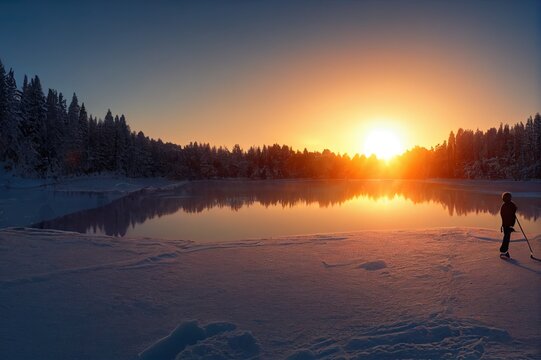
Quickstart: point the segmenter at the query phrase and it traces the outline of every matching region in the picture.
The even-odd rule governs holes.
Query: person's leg
[[[510,236],[512,231],[510,227],[505,227],[503,228],[504,234],[504,238],[503,236],[502,244],[500,248],[500,252],[504,253],[508,251],[510,240]]]

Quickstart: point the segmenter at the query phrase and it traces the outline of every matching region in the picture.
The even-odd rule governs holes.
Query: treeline
[[[459,129],[456,134],[452,132],[447,140],[431,149],[417,147],[393,159],[390,163],[373,157],[340,155],[327,150],[322,152],[298,151],[284,145],[254,147],[244,150],[237,145],[230,149],[195,142],[182,146],[149,138],[144,133],[131,131],[124,116],[113,115],[110,109],[103,119],[92,116],[74,93],[69,104],[63,94],[51,89],[45,95],[38,75],[29,80],[25,76],[21,89],[17,87],[13,70],[6,72],[0,61],[0,160],[8,170],[13,170],[23,175],[44,177],[113,172],[133,177],[146,176],[165,176],[180,179],[235,178],[273,179],[284,178],[421,178],[433,177],[454,178],[520,179],[541,178],[541,118],[539,114],[513,126],[503,125],[485,132]]]
[[[500,124],[499,129],[491,128],[485,132],[459,129],[456,135],[452,132],[446,142],[435,147],[433,151],[433,168],[437,170],[433,175],[439,177],[474,178],[511,179],[541,178],[541,118],[539,112],[533,117],[528,118],[525,124],[521,122],[512,126]]]

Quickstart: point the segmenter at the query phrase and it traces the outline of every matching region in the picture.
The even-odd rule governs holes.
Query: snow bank
[[[172,188],[183,185],[186,182],[180,181],[175,181],[164,178],[129,178],[112,174],[106,174],[102,175],[94,175],[79,177],[63,179],[54,185],[54,191],[79,192],[113,192],[128,193],[141,190],[142,189],[151,190]]]
[[[131,192],[139,190],[143,188],[156,188],[173,187],[183,183],[178,181],[169,180],[165,178],[130,178],[112,173],[90,174],[92,175],[63,177],[47,178],[42,179],[38,178],[29,178],[21,177],[10,171],[6,171],[0,162],[0,188],[5,189],[20,189],[49,188],[58,191],[85,192]]]
[[[513,342],[511,336],[504,330],[485,326],[470,320],[459,320],[435,315],[423,321],[401,322],[382,325],[367,329],[350,339],[324,338],[319,338],[305,348],[297,351],[286,358],[290,360],[302,360],[327,358],[340,355],[355,359],[479,359],[486,355],[485,348],[490,347],[496,348],[505,347],[509,348],[520,345]],[[506,355],[499,353],[503,359],[510,352],[505,352]]]
[[[304,348],[294,351],[288,356],[286,360],[309,360],[343,357],[354,359],[480,359],[485,356],[485,347],[494,348],[520,346],[505,330],[481,325],[471,320],[461,320],[445,318],[435,314],[424,321],[400,322],[382,325],[364,330],[352,338],[322,337],[316,339]],[[199,326],[197,320],[183,322],[165,338],[159,340],[138,355],[141,360],[221,359],[248,359],[258,355],[260,351],[258,340],[248,331],[238,331],[236,325],[228,322],[212,323],[205,326]],[[506,356],[511,354],[507,351],[501,354]]]
[[[497,257],[501,233],[484,229],[458,228],[330,234],[212,244],[198,244],[187,241],[90,236],[61,231],[11,228],[0,230],[0,357],[4,359],[145,359],[297,359],[539,359],[541,338],[541,263],[531,260],[524,240],[513,233],[510,262]],[[530,240],[535,251],[541,251],[541,235]]]
[[[236,330],[237,326],[233,323],[223,322],[210,323],[202,327],[198,325],[197,321],[193,320],[184,322],[178,326],[167,336],[149,347],[139,354],[139,358],[143,360],[206,359],[228,359],[232,358],[245,359],[259,354],[259,346],[257,341],[250,332]]]
[[[175,358],[178,353],[186,348],[187,346],[192,345],[206,338],[205,329],[198,326],[197,321],[189,321],[181,324],[166,337],[158,341],[142,352],[139,357],[144,360],[166,360]]]

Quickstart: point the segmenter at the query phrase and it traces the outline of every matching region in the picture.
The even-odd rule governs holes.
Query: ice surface
[[[540,359],[541,324],[541,263],[530,260],[527,247],[516,233],[510,250],[514,261],[501,261],[498,256],[500,232],[485,229],[453,228],[312,235],[216,244],[197,244],[188,241],[91,236],[61,231],[20,228],[0,229],[0,359],[133,359],[137,358],[204,359],[530,359]],[[541,249],[541,240],[540,236],[531,239],[533,249]]]

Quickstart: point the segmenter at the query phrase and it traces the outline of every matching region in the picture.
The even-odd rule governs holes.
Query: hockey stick
[[[524,237],[527,242],[530,252],[530,257],[535,260],[540,261],[541,261],[541,259],[537,258],[533,255],[533,251],[528,239],[518,219],[518,217],[516,217],[516,220],[519,226]]]

